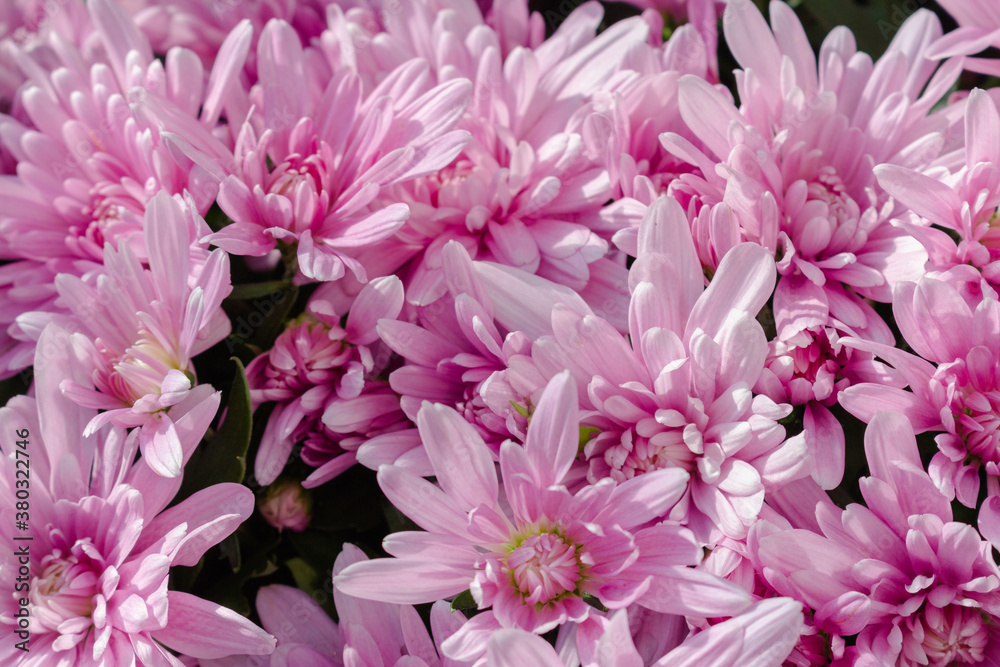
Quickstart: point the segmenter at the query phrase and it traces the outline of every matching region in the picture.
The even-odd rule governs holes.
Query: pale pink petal
[[[723,20],[723,24],[726,41],[733,55],[744,70],[752,70],[755,76],[759,78],[764,88],[775,93],[781,90],[781,76],[782,56],[771,30],[764,18],[754,5],[736,2],[727,5]]]
[[[671,567],[669,575],[662,571],[660,575],[653,577],[648,590],[637,602],[642,606],[661,613],[700,616],[725,616],[741,613],[751,605],[752,599],[744,589],[726,580],[703,571],[684,567]]]
[[[164,477],[176,477],[181,474],[183,463],[183,452],[177,432],[170,417],[164,413],[157,413],[155,422],[143,426],[140,435],[140,445],[144,460],[155,473]]]
[[[256,605],[263,627],[272,634],[283,644],[293,643],[304,644],[324,655],[331,656],[336,655],[342,648],[342,640],[337,626],[309,594],[299,589],[288,586],[273,584],[261,588],[257,594]]]
[[[248,56],[253,34],[253,27],[249,19],[243,19],[229,33],[220,48],[208,80],[205,97],[202,106],[200,121],[209,127],[215,126],[223,109],[224,102],[234,80],[238,78]]]
[[[351,308],[345,328],[352,343],[356,345],[369,345],[379,339],[376,327],[381,318],[395,319],[402,307],[404,298],[402,282],[395,276],[387,276],[370,281],[362,290]]]
[[[689,340],[696,329],[700,328],[710,337],[715,337],[733,310],[741,310],[755,317],[771,295],[775,285],[776,271],[773,257],[769,251],[760,245],[749,243],[742,243],[726,254],[708,287],[698,300],[693,308],[685,330],[684,339]]]
[[[211,486],[195,493],[179,504],[159,514],[143,531],[140,541],[136,547],[137,551],[152,545],[177,526],[186,524],[186,534],[177,544],[171,554],[171,565],[193,566],[197,564],[207,549],[222,541],[250,516],[254,507],[253,493],[242,484],[223,483]]]
[[[681,79],[679,91],[680,108],[683,119],[694,134],[721,160],[727,159],[731,148],[727,134],[730,122],[743,123],[731,101],[727,99],[717,89],[702,78],[691,75],[686,75]]]
[[[787,598],[773,598],[760,601],[747,611],[731,619],[713,626],[688,640],[655,663],[655,667],[675,666],[680,667],[727,667],[734,664],[743,667],[772,667],[782,664],[797,644],[803,620],[802,605],[797,601]]]
[[[891,472],[900,462],[907,462],[915,468],[923,468],[919,455],[916,439],[909,421],[902,413],[885,410],[874,415],[865,431],[864,446],[870,472],[875,477],[888,481],[892,479]]]
[[[880,185],[891,195],[919,215],[937,223],[943,223],[952,227],[955,215],[961,208],[961,202],[952,188],[942,182],[911,170],[891,164],[883,164],[875,168],[874,172]]]
[[[425,403],[418,414],[417,423],[422,440],[436,472],[436,476],[443,489],[454,501],[458,502],[461,510],[468,511],[482,504],[492,507],[497,503],[498,485],[495,467],[490,451],[474,428],[454,410],[443,405]]]
[[[524,630],[512,629],[500,629],[491,636],[487,645],[486,657],[489,665],[496,667],[524,667],[528,665],[535,667],[564,667],[564,664],[550,644],[540,637]]]
[[[580,441],[578,417],[576,384],[569,372],[565,371],[551,379],[543,392],[528,428],[524,447],[535,473],[536,482],[542,487],[560,483],[576,459]]]
[[[422,604],[454,596],[468,588],[474,577],[472,563],[466,568],[457,568],[451,564],[388,558],[357,563],[348,567],[334,578],[334,587],[349,595],[366,599],[397,604]]]
[[[179,591],[168,591],[169,623],[165,628],[149,633],[155,640],[183,654],[202,659],[220,658],[231,655],[268,655],[275,649],[275,639],[241,615],[225,607]]]
[[[836,489],[843,477],[845,464],[845,442],[843,429],[839,422],[825,406],[811,401],[806,407],[803,426],[807,445],[815,463],[812,477],[824,490]]]
[[[975,165],[982,162],[996,164],[1000,161],[1000,117],[995,104],[987,92],[980,89],[974,89],[970,94],[966,104],[966,167],[971,170]],[[1000,30],[996,30],[995,37],[1000,38]]]

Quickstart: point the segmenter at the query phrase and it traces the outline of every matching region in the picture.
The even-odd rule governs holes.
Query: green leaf
[[[227,299],[236,300],[248,300],[269,297],[274,294],[288,289],[292,287],[291,283],[283,280],[272,281],[235,285]]]
[[[463,611],[477,608],[478,606],[472,595],[470,590],[465,590],[457,595],[453,600],[451,604],[451,611]]]
[[[599,599],[592,595],[586,593],[582,595],[582,599],[589,605],[600,611],[606,612],[610,611],[603,604]]]
[[[240,545],[237,535],[234,533],[224,539],[219,545],[220,550],[225,558],[229,560],[233,573],[239,572],[242,566],[242,561]]]
[[[595,427],[579,427],[579,440],[578,449],[581,453],[588,442],[593,438],[600,433],[600,429]]]
[[[314,589],[319,579],[318,572],[303,559],[298,557],[294,557],[286,561],[285,565],[291,573],[298,588],[304,591],[308,591]]]
[[[214,483],[227,482],[242,483],[246,469],[246,455],[250,441],[252,426],[252,408],[248,383],[244,366],[236,357],[231,358],[236,365],[236,372],[230,391],[225,420],[205,450],[203,465],[209,468]]]
[[[531,415],[531,411],[528,407],[522,406],[514,401],[509,401],[514,410],[527,419],[530,419]]]
[[[185,467],[185,476],[180,490],[174,500],[174,505],[198,491],[218,483],[228,482],[243,483],[246,470],[246,457],[252,430],[252,413],[248,382],[244,366],[237,358],[232,357],[237,369],[229,394],[225,420],[222,426],[207,443],[198,449]]]
[[[233,222],[222,210],[217,203],[213,203],[211,207],[204,217],[205,221],[213,232],[217,232]]]
[[[245,344],[264,350],[272,349],[276,337],[284,331],[289,314],[295,307],[300,293],[298,288],[284,281],[270,281],[270,282],[239,285],[234,289],[235,296],[228,297],[222,305],[232,324],[232,332],[227,339],[227,345],[231,352],[236,345]]]

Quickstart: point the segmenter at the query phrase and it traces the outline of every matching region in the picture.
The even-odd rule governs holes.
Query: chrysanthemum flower
[[[707,289],[684,213],[675,201],[664,196],[650,207],[640,228],[637,259],[630,271],[631,300],[628,306],[630,333],[628,341],[600,317],[559,305],[551,313],[551,333],[533,340],[530,359],[512,358],[506,382],[523,385],[533,375],[545,379],[568,367],[582,388],[580,398],[589,435],[582,452],[589,466],[588,478],[592,483],[607,477],[622,482],[662,468],[678,468],[691,473],[688,497],[672,511],[671,518],[687,521],[703,541],[713,543],[725,535],[741,539],[760,511],[765,489],[809,474],[813,466],[801,436],[786,440],[784,429],[775,421],[788,415],[791,409],[751,390],[760,375],[767,353],[767,340],[755,316],[772,291],[775,264],[764,248],[744,243],[727,254]],[[519,304],[534,292],[515,276],[494,272],[487,285],[502,323],[521,309]]]
[[[36,398],[17,397],[1,410],[2,440],[0,514],[13,527],[18,502],[14,482],[21,450],[29,452],[31,468],[30,522],[26,532],[3,530],[0,542],[9,555],[28,545],[26,592],[0,597],[0,627],[4,628],[0,660],[9,665],[123,666],[128,665],[180,665],[167,648],[198,657],[213,658],[235,654],[268,654],[274,649],[274,639],[234,611],[184,592],[167,589],[171,566],[195,566],[206,550],[234,531],[253,512],[253,493],[239,484],[219,484],[199,491],[173,507],[165,509],[180,488],[180,478],[166,479],[155,474],[144,457],[134,463],[138,437],[115,427],[104,427],[88,437],[82,434],[94,411],[72,404],[57,388],[66,375],[79,380],[86,376],[67,341],[68,333],[51,324],[40,338],[36,363]],[[203,385],[174,407],[174,428],[183,460],[188,460],[217,411],[220,394]],[[21,573],[17,560],[7,558],[0,567],[0,584],[13,593]],[[26,609],[30,636],[28,653],[15,648],[15,629],[23,629],[16,614]],[[23,448],[16,445],[21,431],[27,441]]]
[[[204,168],[222,180],[217,203],[234,222],[208,238],[213,244],[237,255],[265,256],[281,243],[295,251],[299,281],[334,281],[349,272],[363,284],[369,277],[357,254],[393,235],[410,214],[405,203],[376,200],[385,187],[437,171],[452,160],[469,137],[467,132],[452,130],[467,105],[470,83],[460,79],[434,86],[423,62],[416,60],[400,65],[375,90],[363,90],[359,76],[347,68],[332,73],[313,50],[304,49],[296,32],[284,21],[269,21],[258,43],[258,81],[251,93],[259,112],[242,125],[234,154],[199,127],[160,117],[161,124],[180,135],[189,154]]]
[[[909,386],[909,390],[872,383],[858,384],[841,394],[841,403],[849,412],[868,422],[881,410],[900,411],[908,417],[915,432],[945,431],[934,438],[940,451],[932,458],[929,472],[944,494],[971,507],[977,505],[980,487],[980,469],[984,467],[991,482],[990,495],[1000,494],[1000,358],[1000,303],[995,292],[984,291],[970,304],[963,294],[963,284],[925,276],[919,283],[900,283],[894,293],[893,312],[903,337],[918,356],[893,347],[855,339],[847,339],[844,344],[874,353],[895,367]]]
[[[922,468],[912,427],[901,413],[881,412],[872,419],[865,436],[865,448],[872,476],[861,480],[861,490],[869,507],[853,504],[842,510],[825,508],[817,513],[822,535],[803,529],[778,531],[759,539],[759,554],[765,577],[778,591],[803,601],[814,610],[815,625],[827,633],[857,637],[855,647],[848,650],[855,665],[991,665],[1000,653],[1000,628],[990,619],[1000,613],[1000,571],[992,557],[990,543],[983,541],[974,527],[953,520],[950,504]]]
[[[384,541],[384,548],[396,558],[354,564],[334,579],[335,587],[353,596],[402,604],[425,602],[451,597],[469,588],[481,612],[442,645],[445,654],[456,660],[472,660],[482,655],[489,635],[505,626],[543,633],[569,621],[583,621],[595,610],[586,600],[592,596],[609,608],[623,608],[646,593],[647,603],[665,611],[697,605],[688,586],[740,611],[749,603],[742,590],[684,566],[698,563],[701,554],[691,532],[668,522],[646,528],[683,494],[688,473],[678,469],[661,470],[616,486],[610,479],[572,493],[562,484],[575,459],[579,438],[574,382],[566,372],[551,380],[534,412],[524,447],[508,440],[500,451],[504,503],[490,451],[466,420],[449,408],[426,404],[418,416],[418,425],[440,488],[395,466],[380,467],[379,484],[392,502],[428,532],[395,532]]]
[[[446,667],[468,667],[469,663],[440,659],[437,647],[461,626],[461,615],[451,612],[446,602],[437,602],[430,611],[430,632],[413,606],[388,604],[351,597],[338,590],[332,591],[339,622],[332,621],[311,595],[299,589],[278,584],[262,587],[256,597],[256,608],[264,628],[275,636],[277,643],[274,653],[251,664],[257,667],[299,667],[426,667],[431,664]],[[368,560],[361,550],[350,544],[345,544],[334,565],[333,571],[335,576],[350,565]],[[248,667],[245,656],[199,661],[199,667]]]
[[[145,269],[126,242],[116,248],[105,246],[104,271],[90,284],[71,274],[57,275],[56,287],[72,316],[55,320],[77,332],[69,341],[75,353],[88,368],[89,378],[84,382],[68,378],[61,387],[77,404],[105,411],[94,417],[84,432],[89,435],[108,422],[127,428],[139,427],[139,445],[151,468],[161,475],[174,477],[181,473],[181,452],[170,409],[186,398],[196,383],[192,358],[226,337],[231,326],[220,305],[231,290],[228,257],[221,249],[210,253],[194,244],[205,223],[187,206],[163,192],[152,198],[145,217],[145,243],[149,250],[149,269]],[[30,313],[18,319],[23,328],[38,329],[48,316],[43,313]]]
[[[864,299],[889,302],[893,283],[923,276],[926,251],[909,232],[890,223],[897,206],[879,187],[872,173],[873,164],[890,163],[912,167],[928,165],[942,152],[950,117],[930,111],[959,75],[961,62],[948,60],[941,68],[924,54],[942,31],[934,14],[919,10],[905,22],[877,64],[856,49],[851,32],[839,27],[826,38],[817,59],[793,10],[784,2],[771,2],[772,31],[752,2],[729,3],[723,23],[728,45],[744,69],[736,72],[741,107],[736,109],[728,93],[696,77],[684,77],[680,84],[680,110],[688,126],[707,147],[707,152],[675,132],[661,136],[668,150],[699,168],[674,180],[667,191],[686,207],[701,262],[711,269],[739,241],[757,242],[775,254],[779,276],[773,316],[782,325],[770,354],[776,363],[769,387],[760,386],[774,401],[786,397],[805,407],[809,420],[805,433],[810,449],[823,466],[816,469],[825,487],[837,486],[843,473],[843,432],[825,409],[857,375],[854,365],[871,366],[871,357],[841,348],[839,338],[856,335],[892,345],[891,332]]]
[[[934,43],[928,53],[929,58],[943,58],[959,55],[972,55],[993,47],[1000,46],[1000,8],[988,0],[938,0],[939,4],[958,22],[959,27],[946,34]],[[972,71],[994,76],[1000,75],[1000,62],[992,58],[964,58],[964,68]]]
[[[254,407],[270,401],[278,403],[269,417],[254,465],[255,479],[261,484],[270,484],[279,476],[296,444],[303,443],[302,458],[307,464],[318,468],[306,481],[306,486],[315,486],[332,478],[356,462],[355,451],[361,442],[402,421],[398,397],[382,382],[373,382],[370,377],[375,369],[378,335],[374,326],[381,319],[395,319],[403,305],[403,286],[397,277],[389,276],[368,283],[350,306],[345,323],[341,327],[341,314],[320,290],[311,299],[306,313],[279,335],[272,348],[252,361],[247,370]]]
[[[644,8],[657,10],[666,16],[673,24],[687,23],[698,32],[705,46],[706,63],[711,81],[718,81],[718,23],[723,14],[727,0],[629,0],[629,4]]]
[[[0,190],[5,204],[0,214],[0,257],[17,260],[4,270],[14,284],[31,285],[32,298],[51,312],[65,314],[67,309],[56,304],[53,284],[40,282],[46,274],[69,273],[82,278],[100,268],[106,243],[115,248],[125,242],[142,262],[150,257],[143,241],[143,216],[151,198],[163,189],[172,194],[191,192],[199,213],[207,210],[215,197],[215,186],[201,169],[167,146],[159,130],[133,109],[134,102],[153,106],[211,130],[225,109],[234,74],[232,70],[244,57],[249,25],[234,30],[231,41],[208,78],[194,55],[177,48],[162,61],[155,59],[149,44],[115,1],[97,0],[86,4],[95,28],[93,36],[104,51],[93,64],[68,40],[55,31],[48,35],[50,49],[6,48],[5,55],[23,71],[28,80],[19,93],[23,110],[20,119],[0,114],[0,137],[17,161],[17,174],[0,176]],[[1,335],[12,337],[0,346],[11,351],[0,373],[7,376],[23,369],[35,341],[15,327]],[[22,291],[4,294],[15,303],[23,300]]]
[[[623,268],[607,258],[610,235],[625,223],[603,211],[614,190],[603,152],[607,139],[599,115],[587,107],[592,96],[607,84],[629,52],[646,44],[649,26],[638,17],[620,21],[595,37],[604,12],[598,3],[588,2],[573,11],[550,38],[535,48],[516,46],[508,51],[503,33],[481,26],[469,38],[444,24],[450,52],[439,76],[465,76],[472,81],[472,100],[460,126],[473,135],[454,164],[400,189],[410,206],[411,216],[398,235],[399,240],[422,249],[407,285],[408,301],[426,306],[447,292],[442,272],[441,249],[452,239],[464,245],[473,259],[492,261],[531,272],[582,292],[589,299],[589,290],[614,289],[623,281]]]
[[[385,344],[405,360],[404,365],[389,375],[390,386],[400,395],[400,406],[413,424],[424,401],[447,405],[463,415],[495,453],[499,452],[501,441],[513,436],[524,437],[524,418],[512,423],[515,411],[509,409],[497,414],[489,404],[509,405],[509,401],[522,401],[522,396],[494,395],[494,390],[504,391],[504,385],[489,382],[494,373],[505,369],[511,356],[530,353],[530,339],[522,332],[501,332],[494,320],[492,303],[466,250],[456,242],[450,242],[442,250],[442,267],[449,294],[427,306],[414,308],[418,319],[414,323],[391,319],[379,320],[378,334]],[[373,469],[384,463],[394,463],[422,476],[432,476],[433,472],[416,429],[412,428],[371,439],[359,448],[359,461]],[[538,312],[553,304],[535,301],[531,309]]]
[[[995,289],[1000,288],[1000,224],[997,219],[997,207],[1000,202],[1000,119],[996,105],[987,92],[977,89],[972,91],[965,103],[965,161],[958,173],[939,177],[896,165],[887,164],[876,167],[875,172],[881,186],[916,216],[916,220],[903,218],[897,224],[924,244],[929,256],[927,270],[945,271],[953,267],[967,264],[978,268]],[[944,229],[935,229],[932,224]]]

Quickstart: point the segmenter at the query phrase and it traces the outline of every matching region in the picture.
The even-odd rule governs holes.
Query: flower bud
[[[280,531],[286,529],[298,532],[305,530],[309,523],[311,517],[312,501],[311,495],[297,481],[285,479],[270,485],[263,498],[258,500],[258,507],[266,520]]]

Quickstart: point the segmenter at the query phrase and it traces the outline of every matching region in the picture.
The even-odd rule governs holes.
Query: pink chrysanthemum
[[[574,384],[567,372],[557,376],[547,387],[533,415],[524,447],[508,440],[501,448],[500,465],[505,502],[501,504],[496,472],[489,448],[461,416],[448,408],[426,404],[418,416],[418,426],[441,488],[393,466],[381,466],[378,481],[390,500],[428,532],[391,533],[383,547],[396,558],[354,564],[334,579],[335,587],[351,595],[400,604],[434,601],[469,589],[480,609],[485,609],[442,645],[445,654],[455,660],[472,660],[483,654],[490,634],[505,626],[543,633],[566,622],[585,620],[595,609],[584,600],[590,595],[609,608],[622,608],[645,594],[646,603],[666,611],[685,607],[693,599],[678,593],[691,584],[708,596],[718,594],[739,612],[747,605],[745,594],[724,582],[684,567],[698,562],[701,554],[690,531],[669,523],[643,528],[663,513],[683,494],[687,474],[679,469],[661,470],[617,486],[609,480],[570,493],[563,484],[578,449],[579,435]]]
[[[269,21],[258,43],[258,79],[250,94],[259,112],[242,125],[234,155],[202,128],[163,117],[160,122],[183,137],[185,148],[198,163],[221,180],[218,201],[221,209],[235,221],[210,237],[212,243],[236,255],[266,256],[282,244],[297,261],[297,278],[300,282],[337,280],[348,272],[362,284],[369,278],[366,268],[357,255],[394,234],[410,214],[406,203],[376,199],[386,187],[432,173],[452,161],[468,138],[468,133],[452,129],[463,113],[469,96],[469,82],[458,79],[434,86],[423,62],[415,59],[397,67],[373,90],[364,90],[358,75],[346,67],[332,72],[317,52],[303,47],[296,32],[284,21]]]
[[[490,395],[492,404],[521,400],[520,396],[493,397],[494,389],[503,387],[490,382],[493,373],[505,369],[510,356],[528,354],[531,342],[522,332],[502,332],[494,322],[492,304],[465,249],[456,242],[451,242],[442,249],[442,268],[450,294],[427,306],[414,308],[418,320],[412,323],[391,319],[379,321],[377,332],[386,345],[405,360],[404,365],[389,375],[390,386],[400,395],[400,406],[413,424],[424,401],[447,405],[463,415],[495,453],[499,452],[501,442],[511,436],[524,434],[523,416],[518,427],[510,423],[511,414],[497,414],[487,403],[486,394]],[[375,468],[384,463],[394,463],[422,476],[433,476],[433,469],[422,448],[416,428],[371,439],[360,447],[358,457],[364,465]],[[544,309],[546,304],[537,302],[533,307]]]
[[[151,468],[163,476],[178,476],[182,470],[181,451],[171,416],[171,407],[186,399],[196,382],[192,358],[226,337],[231,326],[220,305],[231,290],[228,257],[221,249],[210,253],[193,243],[206,225],[198,215],[163,191],[151,200],[145,219],[145,243],[149,250],[149,269],[145,269],[125,242],[116,251],[110,244],[105,247],[104,271],[90,284],[70,274],[57,275],[56,286],[72,316],[56,320],[77,332],[69,343],[90,374],[86,383],[68,379],[60,386],[77,404],[105,411],[94,417],[84,432],[89,435],[108,422],[127,428],[139,427],[139,444]],[[45,313],[29,313],[18,319],[21,328],[38,330],[48,318]]]
[[[892,345],[892,334],[864,299],[889,302],[893,283],[922,276],[927,252],[906,230],[889,223],[898,207],[878,186],[871,167],[881,162],[915,167],[930,164],[941,152],[950,123],[949,115],[930,111],[959,75],[962,63],[948,60],[940,69],[923,55],[942,29],[931,12],[918,12],[906,21],[878,63],[856,50],[851,32],[839,27],[826,38],[817,59],[794,12],[784,2],[771,2],[771,30],[752,2],[729,3],[724,24],[728,45],[744,69],[736,72],[741,107],[736,109],[728,93],[696,77],[684,77],[680,84],[680,113],[693,133],[708,147],[704,151],[677,132],[661,135],[666,148],[699,169],[674,180],[667,191],[686,207],[701,262],[711,269],[739,241],[755,241],[775,253],[779,275],[773,314],[780,327],[772,348],[770,383],[759,387],[775,400],[789,399],[805,407],[809,422],[804,435],[819,464],[815,472],[825,487],[834,488],[841,480],[844,456],[843,432],[826,409],[860,372],[873,372],[871,356],[841,348],[839,338],[857,335]]]
[[[1000,570],[991,556],[991,548],[970,525],[954,521],[948,500],[936,488],[922,466],[912,428],[900,413],[884,412],[874,416],[865,435],[865,448],[872,476],[861,480],[861,490],[869,507],[851,504],[844,510],[824,506],[817,514],[822,535],[803,529],[778,531],[760,538],[758,552],[765,576],[778,591],[804,601],[814,612],[815,624],[823,631],[844,636],[858,635],[855,648],[848,649],[853,664],[910,667],[918,665],[995,665],[1000,651],[1000,629],[990,618],[1000,612]]]
[[[269,417],[254,466],[255,479],[261,484],[270,484],[279,476],[296,444],[303,443],[301,455],[304,462],[318,469],[306,480],[305,487],[315,486],[329,480],[356,462],[355,451],[362,441],[390,429],[403,419],[398,398],[384,383],[370,378],[379,362],[379,371],[385,362],[376,360],[378,337],[375,326],[380,319],[397,317],[403,304],[402,284],[395,276],[376,279],[365,286],[351,305],[344,326],[340,325],[342,315],[321,291],[313,295],[305,313],[279,336],[270,350],[254,359],[246,369],[255,408],[268,401],[277,403]]]
[[[438,659],[439,646],[461,626],[461,614],[452,613],[447,602],[436,602],[430,613],[430,633],[415,608],[409,605],[393,605],[351,597],[339,590],[332,592],[339,622],[335,624],[307,592],[294,588],[277,584],[262,587],[257,595],[256,605],[263,627],[276,637],[277,645],[273,654],[260,664],[275,667],[306,665],[313,667],[372,666],[397,667],[435,665],[446,667],[468,667],[469,663]],[[334,565],[334,577],[352,564],[369,561],[363,552],[352,544],[345,544]],[[246,663],[241,657],[200,662],[200,667],[242,667]]]
[[[453,165],[403,188],[412,215],[397,236],[400,242],[423,249],[407,285],[408,301],[426,306],[447,292],[441,268],[441,249],[452,239],[464,245],[473,259],[492,261],[537,274],[582,292],[587,299],[600,303],[600,291],[619,289],[624,270],[608,257],[610,235],[626,222],[604,209],[615,187],[604,162],[607,119],[589,108],[590,98],[605,87],[630,51],[645,45],[650,27],[638,17],[621,21],[595,37],[604,9],[590,1],[573,11],[550,38],[536,48],[515,47],[507,52],[502,34],[481,26],[472,41],[449,29],[447,43],[453,51],[446,64],[473,82],[472,100],[460,126],[473,135]]]
[[[639,230],[638,258],[630,270],[631,301],[628,305],[631,344],[602,319],[569,306],[557,306],[551,313],[550,333],[533,340],[530,359],[513,357],[504,380],[513,387],[528,386],[567,367],[579,381],[589,439],[582,450],[591,483],[607,477],[622,482],[662,468],[679,468],[691,473],[688,497],[672,511],[671,518],[687,521],[703,541],[713,543],[724,535],[741,539],[761,508],[765,489],[809,474],[813,466],[801,436],[786,440],[784,429],[775,421],[788,415],[792,408],[750,391],[761,374],[768,347],[761,325],[753,318],[772,292],[775,264],[764,248],[743,243],[726,256],[707,289],[684,213],[675,201],[664,196],[650,207]],[[522,300],[538,300],[528,286],[517,277],[484,268],[493,276],[487,282],[501,322],[520,310]]]
[[[143,458],[135,462],[137,436],[109,426],[86,438],[81,433],[94,412],[70,403],[56,387],[66,375],[79,379],[87,375],[74,358],[66,332],[51,324],[41,336],[36,363],[36,398],[17,397],[0,410],[3,456],[0,461],[4,481],[0,487],[0,514],[13,525],[17,504],[14,482],[21,450],[29,452],[31,468],[30,533],[3,531],[0,541],[8,554],[28,547],[26,592],[0,597],[0,627],[4,627],[0,659],[5,665],[123,666],[127,665],[180,664],[167,648],[207,659],[236,654],[268,654],[274,649],[274,639],[234,611],[187,593],[167,589],[171,566],[195,566],[206,550],[234,531],[253,511],[253,494],[238,484],[220,484],[203,489],[167,510],[182,480],[158,477]],[[175,428],[184,461],[190,457],[219,407],[219,393],[200,386],[174,408]],[[0,569],[0,583],[13,593],[20,568],[8,559]],[[29,634],[28,651],[22,653],[15,645],[17,628]],[[27,613],[28,627],[21,626],[17,615]]]
[[[995,289],[1000,288],[1000,224],[997,219],[997,209],[1000,199],[1000,117],[994,102],[986,91],[977,89],[972,91],[965,105],[965,159],[961,169],[956,173],[939,178],[911,169],[889,164],[877,166],[875,172],[881,186],[915,215],[916,219],[902,219],[897,224],[924,244],[929,256],[927,270],[945,271],[953,267],[967,264],[978,268]]]
[[[83,277],[100,268],[106,242],[115,248],[126,242],[143,262],[149,257],[143,242],[143,214],[152,197],[161,190],[174,194],[190,191],[200,212],[206,211],[215,197],[215,186],[200,169],[169,148],[160,132],[132,109],[135,102],[155,106],[211,130],[226,108],[233,75],[231,64],[241,62],[240,43],[249,39],[246,29],[235,30],[228,54],[222,54],[206,85],[204,69],[191,53],[178,49],[168,53],[164,62],[155,59],[148,43],[116,3],[109,0],[95,0],[86,4],[95,27],[93,37],[104,50],[90,60],[60,33],[50,33],[48,49],[8,48],[4,53],[29,79],[19,92],[21,112],[18,119],[0,114],[0,137],[17,161],[17,175],[0,176],[0,189],[5,205],[0,214],[0,258],[18,260],[4,269],[17,286],[31,285],[29,299],[55,313],[67,313],[55,301],[55,287],[41,279],[61,272]],[[10,351],[0,372],[6,376],[23,369],[35,342],[13,326],[0,347]],[[25,302],[25,290],[3,291],[13,304]]]
[[[959,55],[975,54],[992,47],[1000,46],[1000,8],[989,0],[938,0],[938,4],[954,17],[960,26],[934,42],[927,55],[931,58],[944,58]],[[963,66],[968,70],[994,76],[1000,75],[1000,62],[992,58],[965,58]]]
[[[894,410],[906,414],[917,433],[931,430],[945,432],[935,437],[940,451],[932,458],[929,471],[943,493],[971,507],[977,505],[980,488],[980,469],[984,466],[991,483],[991,496],[1000,493],[1000,329],[1000,302],[988,287],[970,303],[963,294],[963,281],[949,281],[926,277],[917,283],[900,283],[894,292],[893,313],[904,339],[919,356],[888,346],[861,340],[847,340],[845,344],[876,354],[894,366],[909,385],[910,391],[873,383],[858,384],[841,395],[841,405],[864,421],[870,421],[879,410]]]
[[[711,81],[718,81],[718,34],[717,27],[726,5],[726,0],[629,0],[629,3],[643,8],[657,10],[662,13],[673,23],[688,23],[696,30],[705,44],[706,62]]]

